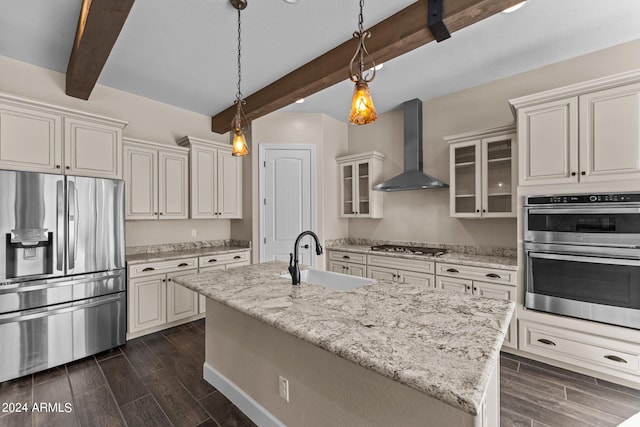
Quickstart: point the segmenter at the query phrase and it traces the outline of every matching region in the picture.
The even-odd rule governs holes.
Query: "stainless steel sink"
[[[363,285],[374,283],[374,279],[360,277],[326,271],[311,269],[300,270],[300,276],[301,282],[323,286],[332,289],[343,291],[353,290]],[[286,273],[279,276],[285,278],[291,278],[290,274]]]

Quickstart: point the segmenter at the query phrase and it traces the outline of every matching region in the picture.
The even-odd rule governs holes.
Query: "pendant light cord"
[[[370,56],[365,45],[365,39],[371,36],[371,31],[364,31],[363,22],[364,22],[363,15],[364,0],[359,0],[358,31],[353,33],[353,37],[358,39],[358,46],[354,55],[351,60],[349,68],[350,68],[350,78],[352,82],[362,81],[371,82],[375,77],[376,72],[375,67],[375,62],[371,59],[372,67],[372,72],[370,76],[365,76],[365,55],[369,57]],[[353,69],[353,65],[357,58],[358,62],[358,67],[355,73]]]
[[[238,76],[237,91],[236,100],[238,103],[242,99],[241,84],[241,12],[240,8],[237,9],[238,17],[238,51],[237,58]]]

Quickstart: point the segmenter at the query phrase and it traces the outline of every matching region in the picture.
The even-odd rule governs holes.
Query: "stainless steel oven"
[[[640,329],[640,193],[610,194],[564,195],[528,197],[525,202],[524,214],[525,292],[525,308]]]

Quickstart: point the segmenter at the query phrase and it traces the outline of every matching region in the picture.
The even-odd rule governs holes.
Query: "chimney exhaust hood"
[[[422,122],[422,101],[418,99],[413,99],[403,103],[404,117],[404,172],[399,175],[374,186],[372,190],[383,191],[403,191],[442,188],[448,188],[449,185],[427,174],[423,173]]]

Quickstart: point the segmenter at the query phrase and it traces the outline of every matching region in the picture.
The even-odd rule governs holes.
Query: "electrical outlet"
[[[285,400],[285,401],[289,402],[289,381],[281,376],[279,376],[278,386],[279,390],[279,396]]]
[[[196,237],[197,235],[197,231],[196,229],[192,229],[191,232],[192,237]]]

